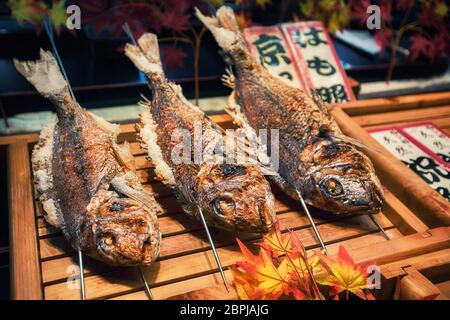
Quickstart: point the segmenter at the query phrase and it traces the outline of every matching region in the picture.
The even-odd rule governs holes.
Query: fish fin
[[[236,79],[230,67],[227,67],[226,70],[226,74],[224,74],[221,78],[223,84],[228,87],[232,89],[236,88],[235,87],[235,81]]]
[[[225,110],[232,118],[234,123],[239,126],[244,128],[245,129],[250,129],[251,127],[246,116],[242,113],[241,108],[241,107],[237,102],[236,91],[233,91],[228,98],[227,105],[226,104]]]
[[[120,129],[120,125],[111,123],[107,121],[103,118],[94,114],[94,113],[87,111],[86,111],[92,118],[95,122],[96,123],[98,128],[111,135],[115,138],[119,135],[121,131]]]
[[[360,141],[356,139],[350,137],[343,134],[339,134],[341,135],[331,135],[334,139],[347,143],[351,144],[362,149],[366,149],[373,152],[384,156],[382,152],[372,147],[368,146]]]
[[[152,213],[158,214],[164,212],[154,197],[151,193],[144,190],[137,177],[132,171],[111,180],[111,184],[114,189],[118,192],[130,198],[143,204],[150,209]]]
[[[164,74],[160,57],[159,50],[158,40],[156,35],[151,33],[144,33],[138,40],[138,46],[127,43],[125,47],[125,53],[129,59],[133,62],[136,67],[143,72],[150,78],[155,75],[160,76],[164,76]]]
[[[311,95],[311,97],[314,102],[323,113],[329,117],[330,117],[329,111],[328,110],[327,105],[320,95],[319,94],[315,89],[310,89]]]
[[[150,161],[154,164],[155,168],[155,173],[160,181],[165,184],[171,185],[175,185],[175,178],[172,170],[168,163],[164,159],[162,151],[160,147],[157,142],[156,124],[153,120],[150,110],[142,113],[140,117],[140,122],[138,128],[139,135],[141,142],[142,146],[147,149],[148,155],[150,157]],[[142,102],[141,104],[145,106]]]
[[[52,159],[54,142],[54,134],[57,129],[57,119],[55,119],[43,127],[40,134],[38,143],[34,147],[31,160],[35,186],[44,210],[44,217],[48,223],[57,228],[62,228],[64,221],[58,202],[53,195],[54,186],[53,181]]]
[[[128,170],[135,172],[136,170],[134,158],[129,145],[127,141],[120,145],[118,144],[114,141],[112,141],[112,145],[115,155],[116,158],[120,164]]]
[[[195,13],[199,20],[211,31],[219,46],[225,50],[229,50],[236,44],[240,43],[244,44],[245,43],[242,38],[233,10],[230,7],[222,6],[217,10],[215,18],[214,16],[208,17],[202,14],[198,8],[195,8]]]
[[[40,53],[40,59],[36,61],[19,61],[18,59],[14,59],[14,64],[18,72],[24,76],[36,89],[40,94],[46,98],[51,98],[67,91],[68,93],[68,85],[61,72],[57,62],[53,56],[49,51],[45,51],[41,48]]]

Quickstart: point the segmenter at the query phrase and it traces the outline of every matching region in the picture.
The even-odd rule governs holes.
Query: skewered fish
[[[159,254],[161,236],[156,215],[161,209],[152,195],[145,191],[136,176],[133,157],[127,144],[117,145],[117,136],[120,132],[120,128],[96,116],[82,108],[71,96],[68,87],[53,56],[48,52],[41,50],[39,61],[14,61],[16,68],[42,95],[53,103],[57,112],[57,118],[42,129],[39,140],[32,153],[32,165],[35,184],[44,208],[46,221],[61,230],[72,246],[86,254],[112,265],[148,265],[154,261]]]
[[[317,95],[311,99],[300,89],[291,87],[270,74],[262,65],[253,58],[238,27],[233,11],[223,5],[217,12],[216,17],[206,17],[197,9],[196,13],[198,17],[212,33],[225,54],[226,60],[234,69],[236,77],[231,70],[224,77],[224,83],[233,89],[227,110],[232,116],[237,124],[257,130],[263,128],[280,130],[279,135],[280,139],[279,152],[280,156],[279,175],[274,180],[287,194],[294,198],[298,198],[298,191],[308,204],[336,214],[359,212],[373,213],[381,209],[383,196],[382,189],[371,162],[366,155],[356,149],[354,145],[361,146],[357,141],[345,136],[332,118],[323,102]]]
[[[155,166],[155,171],[160,180],[171,187],[174,191],[185,212],[199,219],[199,207],[203,212],[208,225],[233,231],[262,232],[270,229],[275,219],[274,200],[270,187],[258,167],[248,164],[225,163],[207,150],[222,138],[222,134],[200,109],[188,102],[177,85],[168,81],[162,69],[156,35],[146,33],[138,41],[138,47],[128,44],[125,49],[125,53],[140,70],[144,72],[149,79],[153,94],[153,100],[141,103],[149,109],[142,114],[138,130],[144,146],[148,148],[148,154]],[[183,143],[180,132],[187,132],[187,140],[192,141],[195,147],[189,149],[187,161],[176,161],[176,147]],[[196,161],[197,151],[206,156]]]

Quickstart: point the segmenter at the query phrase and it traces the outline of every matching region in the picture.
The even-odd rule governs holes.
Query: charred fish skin
[[[57,112],[57,119],[42,129],[39,140],[32,153],[32,163],[35,185],[45,211],[45,217],[48,222],[61,230],[73,247],[97,259],[112,265],[127,266],[151,264],[157,257],[159,253],[161,235],[156,213],[162,210],[152,195],[145,192],[135,173],[132,155],[127,144],[119,146],[117,142],[117,136],[120,132],[120,128],[88,112],[72,99],[65,81],[53,56],[48,52],[41,50],[40,59],[36,61],[14,61],[16,68],[41,94],[55,105]]]
[[[146,33],[138,41],[139,47],[128,44],[125,49],[126,54],[138,68],[145,73],[149,80],[153,94],[152,101],[142,103],[148,110],[142,114],[140,123],[137,127],[142,142],[155,166],[155,171],[160,180],[171,187],[174,191],[185,212],[199,219],[199,207],[201,208],[208,225],[232,231],[257,232],[269,231],[275,221],[274,198],[269,185],[257,167],[249,164],[229,164],[218,161],[205,161],[195,162],[195,151],[190,148],[190,159],[186,162],[173,160],[174,147],[182,143],[177,133],[181,130],[188,133],[191,142],[195,140],[195,132],[201,132],[200,150],[203,155],[206,147],[222,137],[222,133],[216,130],[214,125],[199,108],[189,103],[183,95],[180,87],[167,80],[162,69],[156,35]]]
[[[218,44],[224,51],[236,75],[231,73],[224,77],[224,82],[233,89],[229,102],[228,111],[241,126],[249,126],[256,130],[262,128],[279,129],[280,144],[279,149],[280,158],[279,173],[282,179],[273,179],[290,197],[297,198],[296,191],[300,192],[307,203],[323,210],[336,214],[344,214],[365,212],[370,213],[377,212],[381,208],[383,200],[382,188],[369,158],[355,147],[355,142],[343,134],[321,100],[316,97],[311,99],[300,89],[292,87],[271,75],[261,64],[252,57],[237,24],[233,11],[229,8],[223,6],[217,12],[216,17],[206,17],[197,9],[197,16],[213,34]]]

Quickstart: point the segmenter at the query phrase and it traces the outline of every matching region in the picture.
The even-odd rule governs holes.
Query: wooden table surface
[[[386,204],[376,219],[390,235],[391,240],[386,240],[367,216],[337,217],[332,219],[314,218],[331,254],[335,254],[342,243],[357,262],[374,261],[381,265],[386,286],[381,296],[386,298],[392,295],[396,277],[401,277],[411,297],[428,292],[439,292],[441,299],[450,294],[450,228],[446,227],[450,214],[450,206],[445,200],[395,158],[388,162],[371,155],[386,192]],[[42,217],[42,209],[31,189],[29,150],[38,138],[37,134],[1,137],[0,144],[8,144],[10,199],[11,284],[13,299],[79,299],[79,291],[69,286],[77,264],[76,254],[59,232],[48,226]],[[163,236],[161,255],[155,264],[144,270],[156,299],[176,298],[235,298],[234,294],[224,292],[209,244],[199,222],[191,219],[183,213],[167,188],[155,180],[151,165],[146,158],[146,153],[135,140],[134,125],[123,125],[121,139],[130,141],[139,175],[146,188],[155,193],[165,210],[159,219]],[[362,128],[372,128],[399,123],[421,121],[432,121],[448,133],[450,128],[450,92],[359,101],[338,106],[330,106],[333,115],[347,134],[369,144],[374,142]],[[114,268],[86,257],[85,264],[87,299],[147,299],[136,268]],[[309,251],[319,246],[307,218],[297,204],[275,189],[277,214],[282,228],[294,230]],[[236,246],[235,235],[223,231],[212,229],[212,234],[225,269],[242,257]],[[211,117],[225,128],[233,126],[227,115],[216,115]],[[259,235],[238,235],[250,246],[259,240]],[[231,283],[231,273],[227,270],[227,276]]]

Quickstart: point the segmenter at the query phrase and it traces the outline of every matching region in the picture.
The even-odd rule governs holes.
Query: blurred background
[[[305,1],[237,0],[233,1],[213,0],[207,2],[199,0],[92,0],[74,1],[17,0],[0,2],[0,135],[34,132],[51,117],[52,108],[14,68],[12,58],[37,59],[40,48],[50,49],[50,43],[42,27],[42,18],[48,15],[53,25],[60,54],[76,96],[82,106],[96,111],[112,122],[130,122],[136,120],[139,109],[135,106],[140,94],[151,95],[144,78],[123,54],[123,47],[128,40],[121,26],[127,22],[136,38],[146,31],[158,33],[164,65],[168,77],[181,85],[186,96],[208,112],[219,112],[230,90],[221,84],[220,78],[224,71],[225,65],[213,38],[193,15],[193,8],[198,7],[205,13],[212,12],[224,3],[234,9],[241,27],[266,26],[287,22],[315,20],[323,22],[330,34],[339,60],[352,83],[357,99],[423,92],[446,90],[450,89],[449,53],[450,49],[449,6],[445,0],[385,0],[375,1],[333,0]],[[6,283],[9,276],[8,257],[7,190],[0,189],[0,283]],[[77,5],[81,10],[81,28],[77,30],[66,29],[67,9],[70,5]],[[380,29],[368,30],[366,22],[368,17],[367,8],[371,5],[377,5],[381,15]],[[5,156],[0,157],[0,181],[6,181]],[[8,298],[8,286],[0,286],[0,298]]]

